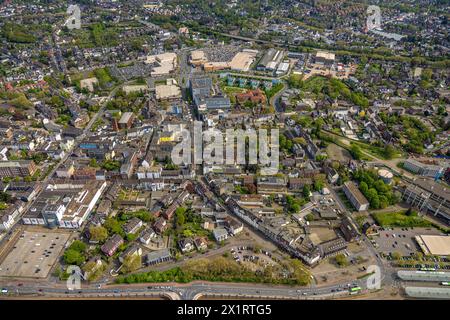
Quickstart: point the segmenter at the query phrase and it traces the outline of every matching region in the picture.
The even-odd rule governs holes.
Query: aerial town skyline
[[[249,0],[85,0],[75,1],[6,0],[0,7],[0,299],[41,299],[256,300],[373,300],[450,299],[450,172],[449,5],[446,1],[418,0],[411,1]],[[268,314],[272,311],[260,305],[250,312]],[[181,315],[192,311],[180,308]]]

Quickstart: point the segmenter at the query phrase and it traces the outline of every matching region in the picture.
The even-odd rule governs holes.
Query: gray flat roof
[[[402,279],[402,280],[411,281],[429,281],[433,282],[450,281],[450,272],[444,272],[422,271],[398,270],[400,271],[397,272],[398,277]]]
[[[424,178],[417,178],[413,180],[413,184],[420,187],[426,191],[431,192],[447,200],[448,201],[450,201],[450,189],[447,187],[430,179]]]
[[[423,298],[444,299],[450,299],[450,288],[418,287],[405,287],[405,291],[408,296],[416,298]]]

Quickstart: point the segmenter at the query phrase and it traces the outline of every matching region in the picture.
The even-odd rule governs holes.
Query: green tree
[[[396,252],[392,253],[392,258],[398,261],[399,260],[400,260],[402,256],[399,252]]]
[[[124,274],[132,272],[139,269],[141,266],[141,256],[137,255],[130,255],[126,257],[125,256],[122,267],[120,271]]]
[[[185,224],[186,218],[185,214],[186,212],[186,208],[182,207],[178,208],[177,208],[176,212],[175,210],[176,222],[177,226],[183,226]]]
[[[71,265],[76,265],[80,266],[81,265],[85,262],[86,259],[84,255],[80,252],[76,250],[70,249],[69,249],[65,251],[63,258],[65,263]]]
[[[90,240],[103,243],[108,237],[108,233],[107,229],[101,226],[91,226],[89,229],[90,236]]]
[[[349,261],[348,260],[344,254],[339,254],[335,256],[335,260],[337,264],[341,267],[344,267],[349,265]]]
[[[311,191],[309,186],[307,185],[306,184],[303,188],[303,191],[302,192],[304,197],[308,199],[309,199]]]

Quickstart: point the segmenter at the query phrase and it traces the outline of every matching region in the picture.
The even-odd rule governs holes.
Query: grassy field
[[[366,143],[358,142],[353,142],[352,140],[351,144],[353,144],[357,145],[363,150],[375,157],[385,160],[390,160],[390,158],[386,156],[385,152],[383,148],[372,145]],[[404,155],[400,152],[396,152],[391,158],[391,159],[400,158]]]
[[[374,213],[373,216],[376,221],[380,226],[385,227],[429,227],[433,225],[432,223],[416,215],[406,215],[406,212],[395,212],[391,213]]]
[[[347,161],[352,159],[351,155],[348,151],[348,150],[339,146],[335,144],[329,144],[327,147],[326,151],[328,155],[330,160],[341,161]]]

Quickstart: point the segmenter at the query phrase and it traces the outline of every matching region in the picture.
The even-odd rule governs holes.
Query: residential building
[[[357,211],[363,211],[368,210],[369,206],[369,202],[368,201],[358,188],[354,182],[350,181],[346,181],[343,188],[345,194]]]
[[[186,239],[181,239],[178,241],[178,245],[180,249],[183,253],[187,253],[192,251],[195,249],[194,244],[194,242],[189,238],[184,238]]]
[[[105,255],[110,256],[114,255],[114,254],[117,250],[124,242],[123,238],[119,235],[118,234],[114,234],[111,238],[106,241],[104,245],[101,246],[101,250]]]
[[[134,217],[128,221],[123,227],[124,232],[127,234],[133,234],[135,233],[142,227],[143,223],[141,220],[136,217]]]
[[[217,242],[221,242],[227,240],[228,238],[228,231],[224,228],[217,228],[213,230],[213,235],[215,239]]]

